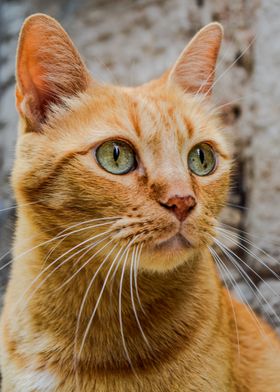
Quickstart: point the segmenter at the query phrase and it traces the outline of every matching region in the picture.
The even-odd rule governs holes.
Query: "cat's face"
[[[23,31],[19,50],[18,71],[18,107],[22,117],[23,133],[20,138],[17,160],[14,172],[14,185],[20,203],[37,202],[31,206],[34,221],[42,228],[46,227],[55,233],[81,222],[89,222],[86,226],[96,226],[88,230],[77,232],[73,237],[73,246],[96,235],[124,250],[130,245],[137,244],[133,249],[141,253],[141,268],[159,270],[169,269],[183,262],[195,252],[211,243],[217,216],[225,201],[229,181],[230,159],[227,143],[206,97],[211,90],[216,59],[221,39],[221,28],[215,24],[201,31],[183,53],[173,68],[160,79],[136,88],[104,86],[92,81],[67,36],[53,20],[42,16],[31,18]],[[43,49],[38,47],[38,32],[43,35],[48,33],[49,46]],[[37,60],[34,66],[34,52]]]

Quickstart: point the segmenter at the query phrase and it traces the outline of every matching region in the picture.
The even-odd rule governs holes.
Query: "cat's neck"
[[[102,260],[97,258],[88,268],[83,269],[66,284],[67,279],[77,271],[73,266],[78,256],[56,270],[57,265],[51,266],[32,287],[36,294],[30,299],[30,310],[38,335],[56,336],[55,340],[45,352],[48,356],[48,349],[53,353],[53,346],[57,346],[57,352],[64,352],[65,360],[84,371],[90,367],[97,372],[131,372],[131,363],[134,369],[148,369],[152,365],[157,366],[188,347],[191,351],[198,342],[203,345],[216,327],[220,312],[220,283],[214,266],[208,251],[204,250],[190,260],[186,260],[180,267],[165,273],[151,273],[138,271],[138,294],[135,288],[135,282],[130,277],[130,268],[126,269],[122,281],[119,269],[113,280],[104,285],[108,268],[96,274]],[[24,270],[31,270],[28,286],[40,273],[67,249],[55,250],[46,262],[51,247],[47,246],[36,250],[29,255],[24,256]],[[39,234],[29,245],[37,247],[42,238]],[[22,276],[22,260],[15,268]],[[90,281],[96,273],[94,284],[90,287]],[[17,242],[22,241],[18,234]],[[98,302],[99,304],[95,313],[95,306]],[[57,330],[62,335],[57,336]],[[77,359],[73,363],[73,356]],[[203,338],[197,339],[200,334]],[[48,274],[48,279],[44,280]]]

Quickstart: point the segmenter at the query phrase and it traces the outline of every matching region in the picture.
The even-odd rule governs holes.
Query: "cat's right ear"
[[[61,104],[64,98],[75,96],[86,90],[91,80],[88,72],[80,56],[68,35],[56,20],[43,14],[36,14],[31,16],[25,21],[20,34],[17,56],[16,77],[17,81],[16,94],[17,107],[20,114],[26,123],[26,130],[33,131],[40,131],[47,118],[51,105],[56,104]]]

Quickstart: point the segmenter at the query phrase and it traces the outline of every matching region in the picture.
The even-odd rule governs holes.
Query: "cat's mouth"
[[[191,243],[180,233],[177,233],[177,234],[166,240],[162,241],[155,245],[155,250],[160,251],[177,251],[192,247]]]

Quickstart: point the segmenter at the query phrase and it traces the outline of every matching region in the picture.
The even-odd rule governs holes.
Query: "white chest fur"
[[[53,375],[46,371],[35,371],[31,369],[27,369],[23,371],[18,373],[17,374],[13,381],[14,385],[14,392],[51,392],[55,391],[57,385],[57,381]]]

